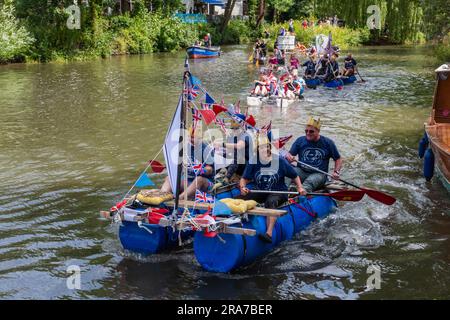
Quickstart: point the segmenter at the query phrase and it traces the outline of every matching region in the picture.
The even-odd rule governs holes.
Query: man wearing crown
[[[319,134],[321,126],[320,118],[317,120],[310,116],[306,125],[305,136],[301,136],[294,142],[285,158],[293,165],[302,182],[304,188],[308,193],[323,188],[326,182],[326,175],[301,165],[300,161],[325,172],[329,171],[329,160],[332,159],[335,161],[334,171],[332,175],[334,179],[339,179],[342,166],[342,159],[333,140]],[[291,180],[287,178],[286,183],[289,187]],[[295,160],[297,155],[298,161]]]

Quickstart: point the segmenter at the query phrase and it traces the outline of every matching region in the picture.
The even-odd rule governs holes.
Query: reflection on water
[[[450,266],[450,204],[449,195],[437,181],[428,184],[420,173],[422,164],[417,158],[416,146],[423,131],[422,126],[430,108],[434,83],[433,70],[437,63],[429,60],[426,49],[395,47],[355,49],[362,77],[368,82],[347,86],[341,91],[321,88],[306,91],[304,101],[282,109],[274,107],[250,108],[260,126],[270,121],[284,134],[301,135],[307,116],[320,116],[323,122],[323,135],[334,138],[345,160],[344,179],[390,192],[399,199],[394,206],[387,207],[367,198],[358,203],[343,204],[337,213],[317,223],[255,264],[225,275],[207,273],[197,264],[191,247],[149,257],[138,257],[124,253],[117,239],[117,227],[98,219],[97,212],[110,206],[126,192],[145,164],[159,149],[176,104],[182,78],[184,53],[121,57],[91,62],[60,64],[4,66],[0,68],[0,258],[0,298],[15,298],[228,299],[268,299],[449,298]],[[245,47],[230,46],[219,60],[191,61],[191,71],[200,78],[216,99],[231,103],[240,98],[243,103],[258,70],[246,63],[248,55]],[[381,290],[366,291],[367,269],[369,265],[380,265],[382,279]],[[70,265],[80,265],[82,290],[69,290],[66,285],[67,269]],[[163,177],[153,176],[158,184]]]

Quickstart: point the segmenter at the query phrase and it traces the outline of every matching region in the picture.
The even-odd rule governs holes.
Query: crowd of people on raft
[[[190,144],[188,148],[188,158],[190,162],[187,171],[187,176],[181,179],[187,179],[187,189],[182,188],[181,198],[194,199],[197,190],[208,193],[214,192],[218,175],[223,177],[222,184],[228,185],[234,183],[239,185],[241,199],[254,200],[268,208],[277,208],[288,200],[287,193],[256,193],[251,190],[276,191],[288,191],[290,187],[294,187],[298,194],[303,196],[311,192],[324,188],[328,176],[313,169],[315,168],[328,173],[330,158],[335,162],[332,177],[338,180],[342,166],[342,158],[333,140],[321,135],[321,119],[310,117],[305,126],[305,134],[298,137],[288,151],[279,142],[273,141],[270,133],[261,129],[257,130],[254,122],[248,121],[251,117],[241,114],[235,114],[240,119],[233,119],[229,125],[232,132],[223,140],[216,140],[210,145],[204,142],[198,130],[190,130]],[[267,231],[259,236],[261,240],[270,243],[272,242],[272,232],[277,218],[267,217]],[[216,170],[215,153],[233,160],[227,167]],[[164,192],[172,192],[169,180],[167,177],[160,191]],[[199,170],[198,163],[203,164]]]
[[[269,58],[267,68],[260,71],[259,79],[255,80],[255,85],[250,94],[252,96],[272,96],[285,97],[291,99],[297,97],[301,98],[305,88],[306,84],[305,80],[316,79],[326,83],[344,77],[349,77],[354,76],[357,71],[357,63],[352,54],[348,53],[344,60],[344,66],[340,70],[338,61],[339,53],[335,52],[328,57],[326,53],[318,55],[313,47],[308,54],[308,60],[301,62],[296,54],[291,54],[288,63],[286,63],[286,52],[275,47],[274,54]],[[299,76],[299,71],[304,68],[303,76]],[[275,75],[276,71],[280,75],[278,79]],[[256,43],[260,48],[259,42]]]

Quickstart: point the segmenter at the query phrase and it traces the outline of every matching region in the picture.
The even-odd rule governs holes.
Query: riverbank
[[[79,28],[68,28],[68,14],[61,8],[51,10],[35,7],[25,9],[20,7],[16,9],[10,4],[0,8],[0,64],[19,62],[38,62],[92,60],[100,57],[104,58],[117,55],[126,55],[176,51],[187,47],[210,32],[214,45],[252,43],[266,30],[270,31],[269,48],[272,48],[280,29],[285,24],[264,24],[258,28],[249,20],[232,19],[223,33],[219,25],[210,23],[187,24],[171,15],[160,12],[149,12],[146,8],[137,9],[132,13],[110,16],[106,15],[95,6],[81,7]],[[329,26],[318,26],[305,29],[301,28],[301,21],[295,21],[297,41],[311,45],[316,35],[332,32],[334,44],[344,48],[361,45],[368,37],[368,31],[361,29],[340,28]]]

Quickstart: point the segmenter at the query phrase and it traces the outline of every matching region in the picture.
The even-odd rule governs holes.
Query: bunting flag
[[[249,124],[250,126],[254,127],[256,126],[256,122],[253,116],[254,115],[250,115],[246,117],[245,122]]]
[[[227,133],[227,129],[223,120],[221,119],[217,119],[216,117],[215,123],[220,126],[221,130],[223,131],[226,136],[228,132]]]
[[[208,104],[214,104],[215,102],[215,101],[206,91],[205,96],[205,103]]]
[[[155,186],[155,184],[149,179],[148,175],[144,172],[138,179],[135,184],[136,187],[141,188],[151,186]]]
[[[187,94],[188,100],[188,101],[192,101],[198,96],[199,92],[199,88],[197,86],[193,86],[191,87],[190,87],[186,90],[183,91],[184,94]]]
[[[208,125],[214,121],[216,117],[216,115],[213,110],[199,110],[200,115],[201,113],[202,118],[204,121],[206,125]]]
[[[281,137],[278,139],[273,143],[274,145],[277,149],[281,149],[293,136],[294,135],[289,135],[287,136]]]
[[[221,105],[217,104],[213,104],[212,107],[212,109],[217,116],[220,113],[228,110],[223,104]]]
[[[201,115],[198,110],[194,107],[190,110],[192,111],[192,116],[193,128],[194,132],[196,128],[199,121],[201,121]]]
[[[213,211],[213,215],[216,216],[228,216],[232,215],[232,210],[224,203],[220,201],[217,201],[214,206]]]
[[[191,84],[195,86],[202,85],[202,83],[199,79],[192,75],[190,75],[190,82],[193,83]]]
[[[210,195],[206,193],[202,192],[198,190],[196,190],[195,199],[195,203],[214,203],[215,199]]]
[[[192,170],[193,170],[195,175],[197,176],[205,173],[203,164],[201,163],[197,163],[193,165],[192,166]]]

